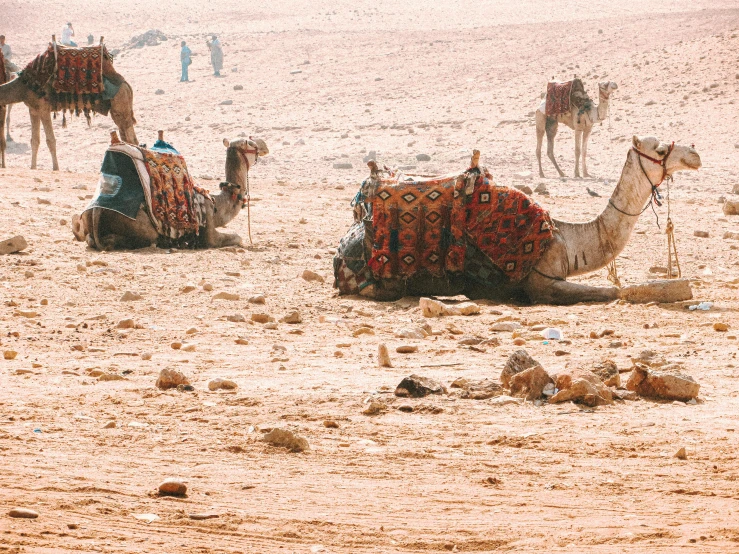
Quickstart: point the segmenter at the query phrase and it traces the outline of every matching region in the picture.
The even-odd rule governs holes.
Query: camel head
[[[633,146],[637,151],[654,160],[642,159],[642,167],[653,183],[660,183],[663,177],[671,176],[674,172],[685,170],[698,170],[702,164],[699,155],[692,145],[688,146],[663,142],[654,137],[641,137],[633,136]]]
[[[255,165],[259,157],[265,156],[270,153],[265,141],[259,138],[250,137],[249,139],[239,139],[231,140],[224,138],[223,143],[228,150],[227,160],[233,158],[235,160],[239,158],[248,162],[248,169]]]
[[[609,98],[614,91],[618,89],[617,83],[611,81],[609,82],[602,82],[598,84],[600,97],[601,99],[605,98],[605,99]]]

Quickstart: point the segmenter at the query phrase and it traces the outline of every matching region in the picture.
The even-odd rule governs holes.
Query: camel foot
[[[539,177],[541,178],[545,178],[545,175],[543,171],[540,171],[539,173]]]
[[[592,177],[589,173],[585,172],[584,174],[584,178],[591,179]]]
[[[82,217],[76,214],[72,218],[72,231],[77,241],[84,242],[86,239],[87,234]]]

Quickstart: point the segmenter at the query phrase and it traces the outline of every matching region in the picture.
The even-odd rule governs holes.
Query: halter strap
[[[674,149],[674,140],[669,147],[666,155],[661,159],[654,158],[644,153],[639,150],[634,146],[632,146],[632,150],[636,152],[639,156],[648,160],[662,167],[663,171],[662,177],[658,183],[656,184],[651,183],[648,176],[646,176],[653,188],[659,187],[664,181],[667,177],[667,171],[666,166],[667,160],[671,154]],[[642,171],[646,174],[640,160],[640,164]]]

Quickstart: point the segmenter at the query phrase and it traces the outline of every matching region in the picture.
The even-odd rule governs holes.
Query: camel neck
[[[651,194],[651,185],[639,165],[638,155],[630,150],[619,181],[604,211],[594,220],[584,223],[554,222],[567,246],[569,268],[567,276],[574,276],[594,271],[604,267],[614,259],[625,247],[632,233],[640,214]]]
[[[28,91],[27,87],[22,83],[20,79],[17,78],[5,84],[0,86],[0,105],[5,105],[24,102]]]
[[[603,121],[608,118],[609,103],[610,101],[608,97],[601,95],[599,103],[597,107],[597,113],[598,121]]]
[[[232,194],[227,190],[223,190],[217,195],[213,196],[215,210],[214,217],[214,222],[216,228],[225,226],[238,215],[241,210],[242,204],[240,200],[234,199]]]

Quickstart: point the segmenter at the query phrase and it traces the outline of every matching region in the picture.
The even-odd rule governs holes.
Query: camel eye
[[[657,148],[656,151],[659,155],[664,155],[667,153],[667,149],[665,146],[661,146]]]

